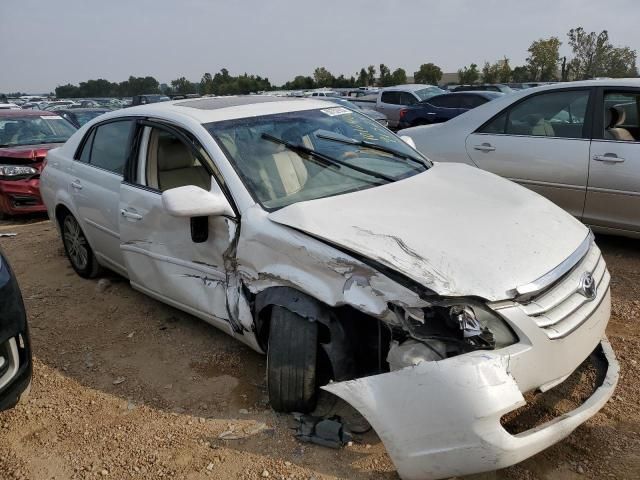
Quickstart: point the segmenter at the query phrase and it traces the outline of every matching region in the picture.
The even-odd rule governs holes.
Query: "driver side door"
[[[120,214],[121,250],[132,286],[153,297],[203,319],[228,333],[232,333],[227,306],[227,278],[225,266],[237,229],[237,219],[225,216],[197,217],[178,217],[170,215],[163,206],[162,193],[169,189],[192,184],[209,191],[222,193],[212,175],[213,170],[211,160],[193,137],[181,129],[162,123],[139,121],[137,127],[138,148],[136,159],[120,189]]]

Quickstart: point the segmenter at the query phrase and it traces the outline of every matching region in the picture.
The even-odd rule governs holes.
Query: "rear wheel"
[[[267,381],[270,404],[274,410],[282,412],[311,412],[316,406],[316,371],[318,340],[318,325],[282,307],[274,306],[272,310],[267,358]]]
[[[88,278],[94,278],[100,273],[100,267],[90,246],[88,241],[76,219],[71,213],[66,213],[61,221],[62,238],[65,252],[73,268],[81,277]]]

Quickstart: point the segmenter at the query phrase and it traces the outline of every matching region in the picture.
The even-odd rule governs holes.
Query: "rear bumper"
[[[46,212],[46,208],[42,200],[40,193],[40,183],[39,179],[30,179],[26,180],[0,180],[0,212],[10,215],[15,215],[33,213]]]
[[[610,311],[610,293],[603,292],[599,307],[580,328],[562,340],[551,340],[516,308],[503,314],[519,331],[520,343],[498,351],[479,351],[435,362],[427,362],[392,372],[345,382],[329,384],[324,389],[344,399],[366,417],[381,438],[401,477],[406,480],[436,479],[495,470],[515,464],[539,452],[564,438],[601,408],[612,395],[618,380],[619,367],[614,354],[604,334]],[[591,396],[576,409],[525,432],[511,436],[501,425],[501,418],[526,404],[523,393],[538,389],[544,390],[560,383],[592,354],[602,357],[606,372],[601,372],[603,380]]]

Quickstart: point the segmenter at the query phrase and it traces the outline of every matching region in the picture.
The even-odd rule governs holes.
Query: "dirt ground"
[[[168,478],[187,479],[215,478],[226,479],[290,478],[297,479],[398,479],[382,443],[373,432],[358,435],[351,446],[336,450],[301,443],[293,437],[294,419],[268,409],[265,387],[265,359],[209,325],[132,290],[125,280],[111,274],[108,283],[81,279],[70,269],[54,226],[44,219],[16,223],[0,222],[0,232],[17,232],[15,237],[0,238],[0,242],[18,277],[29,315],[35,362],[33,386],[29,398],[14,410],[0,414],[0,479]],[[606,407],[564,441],[517,466],[474,478],[493,479],[640,479],[640,333],[640,241],[609,237],[598,237],[612,276],[613,315],[607,332],[621,364],[621,377],[616,394]]]

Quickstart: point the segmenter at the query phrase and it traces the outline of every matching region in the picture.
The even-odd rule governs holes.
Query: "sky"
[[[0,0],[0,92],[24,91],[32,93],[52,91],[58,85],[98,78],[119,82],[133,76],[153,76],[162,84],[182,76],[197,82],[205,72],[214,73],[225,67],[233,74],[249,73],[268,77],[273,84],[281,84],[297,75],[311,75],[315,67],[324,66],[334,74],[355,75],[362,66],[385,64],[393,70],[401,66],[410,76],[423,63],[433,62],[447,73],[471,63],[493,62],[506,56],[513,66],[524,63],[529,45],[536,39],[558,36],[563,43],[562,54],[570,54],[565,37],[570,28],[580,26],[590,31],[608,30],[612,43],[640,50],[640,0],[538,0],[534,1],[472,0],[145,0]]]

